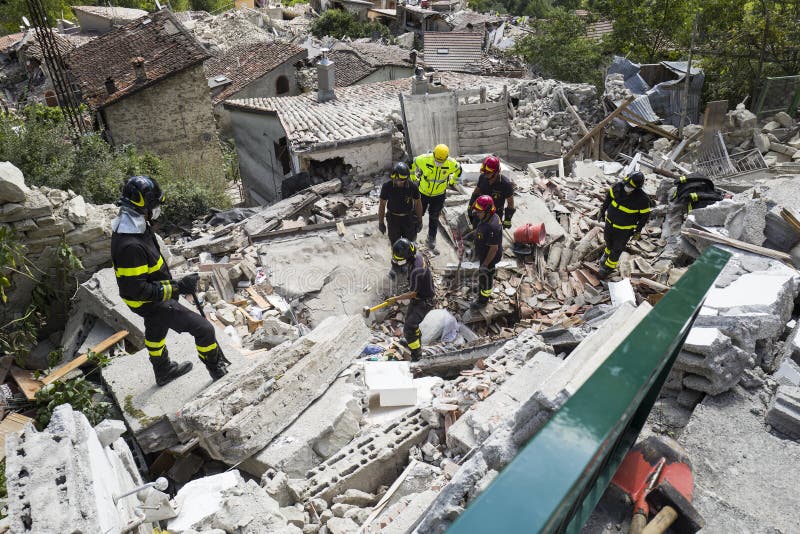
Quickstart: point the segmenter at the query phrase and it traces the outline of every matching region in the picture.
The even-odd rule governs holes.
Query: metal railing
[[[718,178],[731,176],[746,172],[767,169],[766,163],[758,148],[742,153],[729,155],[721,133],[717,132],[709,148],[700,155],[695,163],[697,171],[710,178]]]
[[[708,292],[730,257],[730,253],[712,246],[705,252],[586,382],[541,429],[483,493],[469,506],[448,531],[449,534],[494,533],[530,533],[579,532],[610,482],[624,456],[636,440],[671,369]]]

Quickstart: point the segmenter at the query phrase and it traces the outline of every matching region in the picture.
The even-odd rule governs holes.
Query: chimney
[[[329,48],[321,48],[322,59],[317,63],[318,85],[318,102],[322,103],[335,99],[335,76],[334,63],[327,56]]]
[[[142,83],[147,81],[147,76],[144,65],[144,58],[140,57],[136,57],[131,60],[134,70],[136,74],[136,83]]]
[[[417,66],[415,70],[415,75],[412,79],[411,95],[422,95],[427,94],[428,90],[428,82],[425,77],[423,67]]]
[[[108,94],[111,95],[115,93],[117,89],[114,81],[112,77],[109,76],[105,81],[105,87]]]

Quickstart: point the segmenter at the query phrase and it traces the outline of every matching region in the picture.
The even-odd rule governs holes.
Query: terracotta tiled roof
[[[65,61],[78,82],[84,97],[94,109],[100,108],[204,61],[209,57],[208,53],[168,10],[163,10],[127,24],[95,39],[72,52]],[[143,58],[148,81],[138,83],[131,61],[135,57]],[[106,91],[105,82],[110,76],[116,84],[116,90],[111,96]]]
[[[346,87],[356,83],[378,69],[359,54],[352,50],[337,48],[329,52],[329,58],[334,62],[335,79],[336,87]]]
[[[53,32],[52,35],[57,47],[63,58],[65,58],[77,47],[71,41],[59,33]],[[42,49],[36,36],[35,32],[31,32],[30,39],[31,39],[26,49],[26,53],[27,57],[36,59],[40,62],[44,62],[44,57]]]
[[[146,16],[148,12],[140,9],[136,9],[121,7],[95,6],[72,6],[72,10],[76,12],[84,12],[110,20],[131,21]]]
[[[613,32],[613,21],[601,20],[596,22],[595,22],[588,25],[587,28],[586,36],[591,39],[599,40],[605,35]]]
[[[395,66],[408,67],[412,66],[409,55],[409,51],[398,46],[392,45],[385,45],[378,43],[362,43],[356,42],[352,43],[336,42],[329,54],[330,59],[334,62],[336,81],[336,87],[345,87],[356,83],[380,68],[386,66]]]
[[[336,88],[336,100],[321,103],[317,102],[317,93],[307,93],[297,96],[227,100],[225,104],[226,108],[251,112],[273,114],[277,116],[285,130],[290,143],[294,149],[312,148],[319,144],[333,142],[346,143],[366,137],[388,135],[392,132],[390,116],[400,110],[398,93],[410,94],[411,80],[407,78],[396,80]],[[468,89],[482,86],[499,93],[504,85],[511,87],[519,80],[496,77],[483,77],[466,74],[441,72],[441,81],[451,89]]]
[[[4,51],[21,40],[24,36],[24,33],[17,33],[13,34],[7,35],[0,37],[0,52]]]
[[[483,34],[478,32],[424,32],[424,58],[426,66],[442,71],[475,72],[480,72],[483,55]]]
[[[286,62],[295,63],[307,57],[307,50],[290,43],[277,41],[273,42],[261,42],[242,44],[235,46],[219,57],[213,57],[207,61],[204,66],[207,79],[222,75],[233,81],[225,89],[213,98],[213,104],[217,104],[230,97],[243,88]]]

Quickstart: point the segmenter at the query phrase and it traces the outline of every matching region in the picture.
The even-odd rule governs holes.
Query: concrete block
[[[281,345],[269,351],[268,355],[245,369],[230,373],[202,395],[184,406],[179,416],[182,431],[200,436],[202,446],[216,459],[234,464],[252,456],[266,446],[327,390],[339,374],[360,354],[370,337],[370,333],[360,315],[347,317],[329,317],[309,334],[290,345]]]
[[[70,405],[66,404],[57,407],[47,428],[40,433],[30,426],[20,433],[7,435],[6,441],[6,473],[8,496],[8,513],[11,522],[10,531],[17,533],[107,532],[122,532],[125,526],[137,517],[135,507],[138,503],[136,497],[121,499],[116,505],[112,498],[141,485],[142,481],[133,461],[131,453],[124,441],[119,439],[104,447],[84,415],[73,410]],[[153,525],[146,523],[132,530],[139,534],[151,533]]]
[[[164,387],[156,386],[153,372],[146,349],[113,359],[109,365],[101,370],[102,377],[121,409],[127,423],[139,445],[145,453],[156,452],[177,444],[185,437],[177,432],[173,424],[180,409],[211,384],[211,378],[197,353],[193,337],[189,333],[168,332],[166,344],[170,358],[177,362],[193,362],[192,370]],[[234,373],[244,368],[249,362],[227,341],[227,337],[222,331],[216,330],[217,341],[228,359],[232,362],[229,371]]]
[[[766,422],[780,432],[787,435],[796,440],[800,439],[800,387],[785,385],[779,386],[766,414]]]
[[[355,534],[359,531],[359,527],[352,519],[340,517],[333,517],[325,524],[330,534]]]
[[[475,404],[449,428],[446,435],[447,446],[465,453],[482,442],[495,430],[525,401],[542,386],[548,378],[564,361],[546,352],[539,352],[516,373],[510,377],[491,395],[484,400]]]
[[[734,345],[731,339],[716,328],[695,327],[691,330],[683,347],[674,365],[674,369],[684,372],[683,385],[691,389],[714,395],[718,394],[731,388],[739,381],[745,369],[752,368],[755,363],[753,355]]]
[[[421,410],[417,408],[408,412],[398,421],[379,427],[356,439],[353,444],[345,448],[308,473],[307,477],[296,490],[298,499],[304,501],[310,498],[322,498],[329,502],[337,495],[344,493],[348,489],[356,489],[372,494],[382,485],[390,485],[402,471],[408,462],[408,453],[410,448],[423,442],[431,428],[430,424],[421,416]]]
[[[244,481],[238,471],[234,470],[211,476],[196,479],[184,485],[177,493],[174,499],[177,505],[178,515],[169,521],[167,529],[171,532],[181,532],[188,529],[206,517],[212,515],[221,507],[222,495],[223,491],[234,487]]]
[[[20,202],[24,202],[30,189],[25,185],[23,173],[18,168],[8,161],[0,162],[0,203],[6,203],[10,202],[15,203]]]
[[[362,404],[363,388],[346,377],[342,377],[337,379],[325,393],[314,402],[266,447],[240,464],[239,468],[256,476],[260,476],[271,468],[280,471],[293,478],[303,478],[312,469],[350,442],[359,431],[363,416]]]
[[[438,491],[428,490],[423,492],[413,495],[398,513],[389,523],[385,517],[387,513],[383,514],[376,519],[373,523],[379,525],[381,534],[406,534],[413,531],[437,496]]]
[[[364,366],[365,372],[365,382],[369,395],[379,395],[380,406],[412,406],[417,404],[417,390],[413,383],[413,379],[408,362],[397,362],[383,361],[371,362],[367,361]]]

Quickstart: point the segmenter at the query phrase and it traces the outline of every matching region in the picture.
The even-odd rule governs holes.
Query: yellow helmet
[[[446,160],[449,156],[449,149],[447,145],[443,144],[437,144],[433,151],[434,158],[440,161]]]

